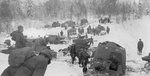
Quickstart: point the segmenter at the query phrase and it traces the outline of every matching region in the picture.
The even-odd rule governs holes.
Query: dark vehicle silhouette
[[[117,44],[113,42],[105,41],[107,42],[99,43],[99,44],[94,53],[94,57],[92,61],[91,60],[91,65],[89,69],[93,70],[91,71],[89,71],[93,74],[99,73],[103,75],[102,76],[107,73],[108,74],[110,75],[108,76],[120,76],[125,74],[126,66],[126,52],[124,48]]]

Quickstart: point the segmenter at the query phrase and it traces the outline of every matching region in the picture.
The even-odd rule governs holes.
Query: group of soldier
[[[103,26],[99,25],[95,28],[91,28],[91,27],[90,25],[87,29],[87,33],[89,34],[93,34],[95,36],[96,35],[100,35],[109,34],[110,30],[110,27],[108,25],[106,28]],[[104,31],[106,32],[101,32]]]

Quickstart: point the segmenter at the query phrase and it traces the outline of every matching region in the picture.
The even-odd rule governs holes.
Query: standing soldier
[[[72,64],[74,64],[76,53],[76,45],[74,44],[70,46],[70,55],[72,60]]]
[[[61,29],[60,35],[63,36],[63,31]]]
[[[25,47],[26,42],[26,38],[23,34],[23,26],[18,26],[18,30],[15,31],[10,34],[11,38],[12,36],[12,40],[14,40],[16,42],[15,47],[17,48],[21,48]]]
[[[107,25],[107,29],[106,31],[109,35],[110,29]]]
[[[90,46],[92,44],[93,46],[94,42],[93,44],[93,39],[91,35]]]
[[[142,40],[140,38],[137,45],[138,52],[140,56],[142,54],[142,50],[144,45]]]
[[[87,32],[88,34],[91,33],[91,26],[90,26],[87,28]]]

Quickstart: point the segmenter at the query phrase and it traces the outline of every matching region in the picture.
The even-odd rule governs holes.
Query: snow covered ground
[[[93,38],[95,41],[93,47],[98,46],[96,45],[100,42],[107,41],[112,41],[117,43],[124,47],[126,49],[127,57],[127,65],[131,67],[137,71],[135,72],[129,72],[127,76],[149,76],[150,74],[146,74],[145,72],[141,72],[139,69],[143,67],[146,62],[141,60],[141,57],[145,56],[146,54],[147,56],[150,51],[150,46],[149,48],[150,42],[150,17],[143,17],[143,19],[132,21],[120,24],[113,23],[105,25],[103,26],[109,26],[110,28],[110,33],[109,35],[101,36],[93,36]],[[72,58],[68,57],[63,57],[61,53],[60,52],[57,59],[52,61],[50,65],[48,66],[46,71],[45,76],[82,76],[82,70],[77,64],[73,65],[65,61],[71,61],[70,59]],[[32,28],[25,30],[23,33],[29,37],[38,37],[39,35],[42,37],[49,34],[54,34],[58,35],[58,34],[62,29],[65,33],[66,32],[64,29],[60,28],[44,29],[39,29]],[[0,53],[0,75],[4,69],[8,66],[8,55],[7,55]],[[137,43],[139,38],[141,38],[143,41],[144,42],[143,55],[139,56],[138,54],[137,56]],[[66,48],[69,44],[65,45],[60,45],[50,45],[53,50],[57,51],[60,49]],[[6,35],[4,34],[2,35],[1,33],[0,43],[2,44],[4,41],[6,37]],[[97,25],[97,23],[95,22],[91,24],[90,24],[92,27],[96,27],[93,25]],[[65,34],[66,36],[66,33]]]

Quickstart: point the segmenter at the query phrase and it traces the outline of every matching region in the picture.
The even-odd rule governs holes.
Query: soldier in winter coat
[[[72,59],[72,64],[74,64],[76,53],[76,45],[74,44],[69,47],[71,47],[70,50],[70,55]]]
[[[143,42],[140,38],[137,45],[138,52],[141,54],[142,54],[142,50],[144,46]]]
[[[107,26],[106,32],[109,34],[110,30],[111,29]]]
[[[18,26],[18,30],[11,33],[10,36],[12,37],[12,41],[13,40],[16,42],[15,47],[17,48],[21,48],[25,47],[26,43],[26,39],[24,35],[23,34],[23,26]]]
[[[92,36],[91,35],[90,45],[93,45],[94,44]]]
[[[60,35],[63,36],[63,31],[62,32],[61,30]]]

